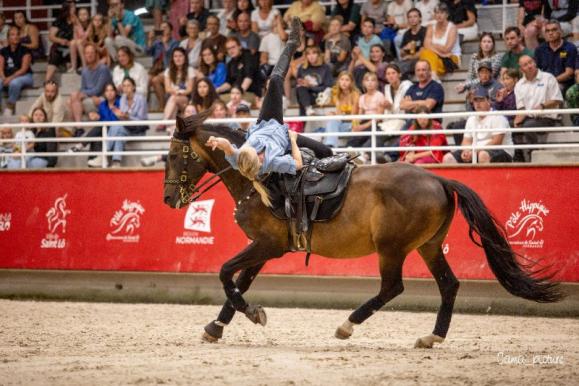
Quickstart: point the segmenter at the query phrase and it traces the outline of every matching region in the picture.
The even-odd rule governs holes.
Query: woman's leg
[[[112,136],[119,137],[128,136],[129,134],[127,130],[126,130],[124,126],[111,126],[109,129],[109,136],[114,137]],[[117,140],[118,141],[113,141],[110,149],[115,152],[123,152],[125,147],[125,141]],[[116,154],[111,156],[114,163],[115,161],[119,162],[122,160],[122,155]]]
[[[164,119],[169,119],[174,118],[175,113],[177,108],[176,99],[175,95],[171,95],[167,101],[165,105],[164,112]]]
[[[32,169],[38,169],[47,168],[48,164],[48,162],[46,159],[38,157],[33,157],[28,159],[27,164],[27,168]]]
[[[316,158],[324,158],[334,155],[331,148],[316,140],[302,135],[298,135],[296,143],[297,143],[298,147],[305,147],[315,152]]]
[[[292,57],[300,43],[302,28],[300,19],[295,17],[292,20],[291,29],[287,43],[276,65],[273,69],[271,74],[268,88],[262,104],[262,105],[257,123],[263,120],[267,121],[273,118],[281,124],[283,121],[283,103],[284,81],[288,72]]]

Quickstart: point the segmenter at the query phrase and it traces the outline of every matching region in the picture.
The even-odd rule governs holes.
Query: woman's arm
[[[301,153],[297,144],[297,138],[298,134],[292,130],[288,131],[289,136],[291,145],[291,151],[292,157],[296,163],[296,170],[301,170],[303,167],[303,162],[302,158]]]
[[[38,49],[39,45],[39,32],[38,28],[34,25],[32,24],[28,24],[28,34],[30,37],[30,42],[31,43],[22,45],[32,50]]]
[[[456,25],[457,28],[466,28],[471,26],[475,24],[476,20],[476,18],[474,12],[470,10],[467,10],[467,20],[464,21]]]

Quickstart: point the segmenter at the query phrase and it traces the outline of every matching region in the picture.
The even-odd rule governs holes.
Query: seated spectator
[[[518,110],[541,110],[556,109],[561,107],[563,103],[563,97],[557,81],[555,77],[549,73],[539,70],[534,59],[524,54],[519,60],[520,69],[524,76],[519,80],[515,86],[515,93]],[[535,115],[517,115],[514,120],[515,127],[520,128],[551,127],[556,127],[561,126],[561,115],[553,114]],[[536,132],[528,132],[526,133],[515,133],[512,138],[516,144],[535,144],[540,142],[544,142],[544,134]],[[525,149],[519,150],[515,153],[515,161],[520,162],[529,162],[531,159],[531,149]]]
[[[7,143],[0,143],[0,169],[6,168],[8,161],[11,157],[9,156],[13,151],[14,143],[10,143],[6,142]],[[0,127],[0,140],[10,140],[14,138],[13,130],[9,127]],[[0,18],[2,18],[2,14],[0,14]]]
[[[229,60],[227,64],[227,75],[225,83],[218,87],[216,87],[216,91],[221,94],[229,91],[234,86],[240,87],[244,93],[251,92],[258,96],[261,96],[261,90],[258,84],[256,75],[258,66],[257,59],[250,51],[242,48],[239,40],[234,37],[229,37],[226,44]]]
[[[9,28],[8,39],[8,45],[0,50],[0,104],[2,100],[3,89],[7,88],[8,92],[8,98],[4,106],[4,116],[11,116],[14,112],[16,103],[20,97],[22,89],[28,87],[32,87],[33,83],[32,70],[31,68],[32,56],[29,50],[21,45],[18,28],[14,26]]]
[[[444,3],[440,3],[435,10],[435,16],[436,22],[428,26],[424,44],[424,48],[419,56],[421,60],[425,60],[429,62],[431,68],[435,79],[448,72],[452,72],[457,69],[460,62],[461,50],[458,37],[458,32],[456,26],[448,20],[449,13],[448,8]]]
[[[517,25],[522,34],[525,46],[532,51],[538,47],[544,20],[543,14],[545,6],[547,5],[547,0],[519,0],[519,5],[517,17]]]
[[[360,50],[361,55],[368,60],[370,55],[370,48],[375,45],[380,45],[383,43],[378,36],[374,34],[374,30],[375,24],[374,20],[370,18],[366,18],[362,24],[361,32],[361,36],[357,40],[356,45]]]
[[[103,93],[105,85],[112,82],[111,74],[107,66],[98,62],[96,47],[88,42],[85,46],[84,51],[86,66],[82,68],[81,77],[81,89],[72,93],[69,100],[69,107],[72,117],[75,122],[79,122],[82,120],[83,112],[87,114],[91,111],[97,111],[97,106],[101,103],[100,97]],[[84,129],[77,129],[74,136],[80,136],[84,133]]]
[[[445,134],[432,134],[428,135],[424,134],[413,135],[411,132],[417,130],[441,130],[442,126],[438,121],[427,118],[416,118],[408,130],[409,134],[403,135],[400,139],[400,147],[409,147],[448,146]],[[442,163],[446,151],[442,150],[418,150],[400,151],[399,161],[403,162],[415,164],[433,164]],[[424,106],[420,106],[415,113],[420,114],[428,113],[428,109]]]
[[[441,84],[432,79],[432,72],[429,63],[423,60],[419,60],[416,64],[415,69],[415,75],[417,82],[410,87],[400,104],[400,109],[408,113],[414,113],[419,106],[426,106],[431,113],[441,113],[444,102],[444,90]],[[434,119],[440,120],[439,117]]]
[[[519,69],[519,60],[522,55],[533,56],[533,51],[524,46],[521,32],[518,27],[506,27],[504,35],[504,39],[507,50],[501,61],[501,76],[508,69]]]
[[[192,98],[192,102],[198,114],[199,113],[208,109],[212,106],[215,101],[219,98],[215,89],[211,81],[207,78],[203,78],[196,81],[193,92]]]
[[[575,85],[568,89],[565,98],[568,108],[575,109],[579,108],[579,68],[575,72]],[[571,118],[574,126],[579,126],[579,114],[573,114]]]
[[[281,54],[288,36],[284,29],[282,17],[278,15],[274,19],[274,26],[273,30],[264,36],[261,40],[259,48],[259,74],[260,84],[265,84],[265,83],[278,60]]]
[[[477,13],[474,0],[444,0],[449,10],[449,21],[455,25],[461,38],[460,42],[465,41],[472,41],[476,40],[478,36]]]
[[[352,48],[349,37],[344,33],[340,29],[342,25],[342,16],[335,16],[330,19],[330,22],[328,32],[324,38],[324,49],[325,63],[329,65],[332,70],[332,75],[335,76],[348,68],[349,58]]]
[[[0,49],[4,47],[8,44],[7,41],[9,26],[6,22],[6,18],[4,14],[0,12]]]
[[[187,53],[189,63],[193,68],[198,69],[200,62],[200,57],[202,42],[199,36],[200,29],[199,22],[195,20],[190,20],[187,22],[186,29],[187,37],[180,42],[179,46],[184,49]]]
[[[185,37],[180,35],[181,24],[180,24],[182,17],[188,13],[189,9],[189,0],[171,0],[170,3],[170,7],[168,12],[167,19],[171,24],[173,28],[173,37],[176,39],[182,39]]]
[[[22,45],[30,50],[32,55],[33,60],[42,59],[46,57],[41,39],[40,38],[40,32],[37,26],[29,22],[24,11],[22,9],[14,12],[13,16],[14,24],[20,29],[20,40]]]
[[[57,142],[35,142],[27,144],[26,152],[36,154],[33,156],[26,157],[26,168],[31,169],[37,169],[50,167],[54,167],[57,162],[57,157],[53,156],[42,156],[42,153],[53,153],[57,151]],[[23,135],[27,139],[35,138],[39,139],[46,138],[56,138],[55,127],[44,127],[42,128],[35,128],[30,131],[22,131],[16,134],[16,139],[19,139],[19,135]],[[30,118],[32,123],[47,123],[47,113],[41,108],[34,109]],[[20,157],[13,157],[8,160],[7,169],[17,169],[21,168],[22,164]],[[20,153],[20,144],[16,143],[14,153]],[[33,132],[30,138],[30,132]]]
[[[252,31],[258,34],[260,38],[264,37],[269,33],[273,32],[277,26],[276,17],[281,17],[279,10],[273,7],[273,0],[258,0],[259,7],[251,12],[251,27]]]
[[[169,96],[164,111],[164,119],[174,119],[177,113],[183,110],[187,104],[192,93],[194,85],[195,71],[189,65],[186,53],[183,48],[177,47],[172,51],[172,58],[168,67],[164,72],[165,91]]]
[[[404,34],[408,27],[407,14],[413,7],[412,0],[395,0],[390,2],[388,9],[388,18],[386,24],[386,28],[382,33],[381,38],[385,40],[385,47],[387,51],[392,58],[399,57],[401,42]],[[394,44],[394,50],[392,50],[392,44]]]
[[[255,9],[255,8],[252,1],[250,0],[237,0],[237,5],[233,15],[234,20],[237,21],[237,17],[240,13],[245,12],[251,15],[251,14]],[[235,26],[234,30],[237,30],[237,26]]]
[[[105,41],[109,34],[108,25],[105,21],[103,14],[98,13],[92,17],[90,26],[87,32],[87,36],[86,41],[94,44],[97,49],[97,52],[101,62],[106,65],[110,67],[111,60],[105,45]]]
[[[189,13],[185,16],[180,19],[180,36],[186,36],[186,26],[187,20],[195,20],[199,22],[200,28],[201,31],[205,30],[210,13],[204,6],[204,0],[190,0],[189,5],[190,3]]]
[[[348,71],[342,71],[339,75],[335,84],[332,88],[332,102],[336,107],[336,111],[329,113],[332,115],[358,115],[358,102],[360,98],[360,93],[356,87],[353,76]],[[333,120],[328,121],[324,131],[330,133],[347,132],[351,132],[354,122],[350,120]],[[331,147],[339,147],[339,137],[332,136],[330,137],[325,137],[323,141],[324,144]]]
[[[365,59],[361,54],[360,49],[356,46],[352,51],[352,58],[349,67],[349,71],[352,72],[358,88],[363,89],[362,81],[366,73],[371,72],[375,73],[378,77],[380,89],[382,89],[386,83],[385,76],[385,69],[388,64],[385,60],[385,51],[382,44],[378,44],[371,47],[369,60]]]
[[[153,65],[149,70],[150,85],[153,89],[157,100],[161,109],[165,109],[165,91],[164,86],[165,82],[164,71],[168,68],[173,50],[179,46],[179,42],[172,37],[172,26],[167,22],[163,22],[161,25],[161,31],[162,35],[155,38],[153,30],[149,32],[147,43],[147,53],[153,57]]]
[[[473,136],[476,135],[476,145],[483,146],[501,145],[508,146],[513,144],[510,132],[506,132],[501,130],[510,128],[508,121],[504,116],[498,115],[482,115],[469,117],[466,124],[464,136],[461,146],[470,146],[473,142]],[[506,149],[498,149],[478,150],[477,155],[477,163],[502,162],[512,162],[513,150],[508,148]],[[486,112],[491,111],[491,102],[487,91],[483,88],[476,88],[474,96],[474,103],[476,112]],[[446,154],[443,159],[443,163],[468,163],[472,162],[472,149],[465,149]],[[478,130],[488,130],[491,129],[495,131],[482,132]]]
[[[123,92],[119,104],[120,115],[113,108],[112,111],[122,121],[138,121],[147,120],[148,116],[146,98],[140,94],[136,93],[136,84],[132,78],[128,77],[123,80],[122,86]],[[138,126],[110,126],[108,129],[108,137],[118,137],[144,135],[149,126],[140,125]],[[124,151],[125,145],[125,141],[121,140],[109,140],[107,143],[107,150],[110,152],[120,152]],[[112,167],[117,168],[121,166],[122,154],[112,154]],[[90,161],[89,166],[94,167],[102,166],[103,162],[102,157],[98,156]]]
[[[229,36],[235,37],[239,40],[242,48],[250,51],[255,56],[257,52],[260,44],[260,39],[258,34],[251,30],[251,26],[250,17],[249,13],[242,12],[237,15],[237,31]]]
[[[235,117],[236,112],[238,105],[244,104],[251,108],[251,104],[247,101],[243,99],[243,91],[238,87],[235,86],[231,88],[230,95],[230,101],[226,104],[227,110],[230,116]]]
[[[504,87],[498,90],[495,97],[496,98],[493,107],[495,110],[504,111],[512,111],[517,110],[516,98],[514,90],[516,84],[520,78],[520,74],[518,70],[510,69],[503,74],[502,83]],[[507,116],[507,118],[511,127],[514,127],[514,115],[510,116]]]
[[[284,21],[288,26],[293,17],[299,17],[303,24],[306,31],[314,35],[319,36],[323,33],[323,26],[326,22],[325,9],[317,0],[294,0],[283,16]]]
[[[401,110],[400,105],[403,99],[410,88],[413,85],[411,81],[402,79],[401,69],[395,64],[392,63],[387,66],[385,71],[387,83],[384,89],[385,103],[385,109],[384,114],[402,114],[405,112]],[[397,131],[402,129],[406,122],[402,119],[386,119],[381,125],[382,131]]]
[[[361,22],[360,5],[356,4],[354,0],[338,0],[335,5],[332,11],[331,15],[334,16],[340,15],[343,19],[343,24],[341,28],[341,31],[349,34],[352,42],[355,42],[355,40],[361,32],[360,26]]]
[[[223,8],[217,15],[219,22],[220,27],[219,32],[222,36],[227,36],[234,31],[236,27],[236,23],[234,18],[234,14],[237,9],[235,0],[223,0]]]
[[[366,115],[383,114],[385,107],[385,99],[384,94],[378,90],[379,83],[376,74],[370,72],[365,74],[363,80],[364,92],[360,97],[358,103],[358,115]],[[347,145],[353,147],[366,147],[371,145],[371,137],[367,136],[363,136],[359,137],[349,137]],[[368,132],[372,130],[372,120],[368,120],[353,124],[352,129],[353,132]]]
[[[29,141],[35,138],[34,132],[28,128],[23,128],[15,132],[14,139],[18,141],[9,144],[10,148],[5,151],[12,154],[12,156],[6,156],[5,161],[5,167],[9,169],[16,169],[25,168],[31,157],[23,157],[19,155],[24,152],[22,149],[26,149],[25,153],[29,154],[34,152],[34,142]],[[27,116],[23,116],[19,118],[21,123],[30,123],[31,118]]]
[[[251,111],[249,107],[245,105],[239,105],[236,110],[236,118],[250,118],[251,116]],[[239,125],[239,129],[245,132],[249,131],[250,122],[240,122]]]
[[[540,45],[535,51],[535,58],[539,69],[555,76],[563,93],[574,84],[574,79],[575,67],[577,59],[577,47],[573,44],[563,39],[560,23],[556,20],[550,20],[545,23],[544,31],[546,42]]]
[[[553,19],[559,21],[563,36],[564,37],[571,35],[575,35],[573,40],[579,40],[579,14],[578,15],[579,2],[571,0],[547,0],[547,5],[544,9],[544,15],[546,19]]]
[[[427,28],[422,25],[421,11],[415,8],[411,8],[407,13],[408,28],[402,37],[400,45],[398,65],[404,78],[409,78],[414,72],[415,65],[422,51],[426,34]]]
[[[110,30],[115,38],[109,37],[105,39],[105,45],[113,61],[117,62],[117,50],[119,47],[126,46],[136,55],[142,55],[145,51],[146,38],[143,26],[139,17],[132,11],[124,9],[124,0],[110,0],[108,16],[109,16]]]
[[[307,48],[305,53],[306,59],[305,63],[300,66],[297,73],[297,85],[296,92],[301,116],[308,115],[314,115],[314,111],[313,106],[315,102],[317,95],[333,84],[333,80],[329,66],[324,63],[322,54],[318,46],[311,46]]]
[[[153,20],[154,30],[160,30],[161,24],[163,20],[163,14],[167,13],[168,5],[169,1],[163,0],[145,0],[145,7],[149,13],[153,16]]]
[[[55,81],[49,80],[44,83],[44,89],[42,94],[35,100],[30,109],[29,116],[32,116],[33,111],[38,108],[42,108],[47,114],[47,122],[58,123],[68,120],[66,107],[63,99],[59,93],[59,86]],[[60,128],[56,131],[59,137],[66,136],[71,136],[71,131],[67,128]]]
[[[98,107],[98,111],[91,111],[88,115],[90,121],[99,121],[103,122],[110,121],[119,121],[121,116],[120,105],[120,97],[114,84],[109,83],[104,87],[103,99]],[[83,151],[88,144],[90,152],[100,152],[102,149],[102,141],[92,142],[80,143],[73,146],[69,149],[69,152],[76,152]],[[91,128],[83,138],[86,137],[91,138],[102,137],[102,131],[103,127],[99,125]],[[90,167],[102,167],[102,157],[95,161],[96,156],[90,156],[87,165]]]
[[[495,52],[495,40],[492,34],[485,31],[481,36],[479,42],[479,49],[477,53],[473,53],[470,62],[466,81],[456,86],[456,91],[460,93],[477,87],[479,83],[479,67],[482,61],[491,64],[492,75],[491,76],[496,79],[500,74],[501,62],[503,54]]]
[[[216,53],[218,61],[224,62],[227,53],[225,47],[227,38],[223,35],[219,33],[219,20],[216,16],[210,15],[207,19],[207,25],[205,37],[202,43],[201,49],[202,51],[206,48],[210,48]]]
[[[219,87],[225,83],[227,76],[227,70],[226,65],[222,62],[217,60],[217,55],[211,48],[207,47],[201,50],[201,60],[199,68],[198,77],[201,78],[205,77],[208,78],[214,87]]]
[[[71,67],[68,72],[77,73],[77,67],[79,62],[78,57],[83,67],[85,64],[83,53],[84,44],[86,41],[89,27],[91,23],[89,11],[87,8],[81,8],[77,10],[77,15],[74,21],[73,35],[73,39],[70,44]]]
[[[132,51],[128,47],[124,46],[119,48],[118,53],[118,63],[114,68],[112,74],[112,79],[118,93],[122,93],[122,83],[125,77],[129,77],[133,79],[137,86],[137,92],[146,97],[148,93],[149,81],[148,73],[147,72],[143,65],[135,61],[135,57]]]
[[[416,0],[415,3],[415,8],[419,10],[421,14],[421,22],[424,27],[434,22],[434,11],[439,2],[438,0]]]
[[[211,118],[218,119],[223,119],[231,117],[229,114],[229,111],[226,105],[222,100],[218,99],[212,104],[213,111],[211,115]]]
[[[373,19],[375,23],[374,34],[379,36],[384,28],[388,17],[387,12],[386,3],[381,0],[368,0],[362,4],[360,12],[362,19],[362,24],[367,18]]]
[[[70,46],[71,42],[74,38],[74,21],[76,18],[76,7],[74,1],[65,1],[56,19],[49,30],[48,39],[52,44],[50,49],[45,80],[51,80],[58,68],[70,62],[71,59],[70,52]],[[69,63],[69,68],[74,67]],[[73,65],[76,69],[77,64]]]

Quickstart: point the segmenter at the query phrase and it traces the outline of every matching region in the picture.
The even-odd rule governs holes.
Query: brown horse
[[[336,337],[343,339],[351,337],[354,326],[363,322],[392,299],[403,292],[402,267],[408,253],[416,249],[420,253],[438,285],[442,300],[433,333],[417,340],[415,347],[432,347],[434,343],[442,343],[447,334],[459,283],[446,261],[441,247],[453,218],[456,202],[468,223],[470,239],[484,249],[490,266],[502,286],[513,295],[537,302],[555,302],[563,298],[556,284],[549,281],[550,277],[518,262],[501,228],[475,192],[459,182],[444,179],[415,166],[400,163],[355,168],[343,207],[334,220],[314,225],[311,241],[312,252],[326,257],[344,259],[378,253],[381,284],[379,293],[355,310],[336,332]],[[229,166],[222,151],[212,151],[204,145],[211,135],[225,137],[238,146],[244,143],[244,133],[229,128],[202,124],[209,114],[205,112],[192,117],[177,120],[177,129],[171,143],[166,168],[164,202],[174,208],[184,207],[202,192],[196,185],[207,171],[220,177],[236,202],[235,221],[253,242],[222,266],[219,277],[223,285],[227,299],[217,319],[205,327],[204,340],[215,341],[222,337],[223,329],[232,319],[236,311],[243,312],[252,322],[266,325],[266,316],[262,306],[247,304],[242,295],[248,289],[262,267],[269,259],[281,257],[289,251],[287,223],[274,217],[253,189],[251,182]],[[240,271],[235,283],[233,276]]]

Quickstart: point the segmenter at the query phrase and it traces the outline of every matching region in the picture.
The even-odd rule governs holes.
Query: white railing
[[[56,19],[52,15],[53,10],[58,10],[62,8],[62,4],[48,5],[32,5],[30,0],[26,0],[25,5],[21,6],[14,6],[0,7],[0,12],[25,10],[26,16],[29,21],[33,23],[42,22],[51,22]],[[77,8],[86,7],[90,8],[90,14],[92,15],[96,14],[97,4],[97,0],[79,0],[76,5]],[[34,17],[31,12],[36,10],[48,10],[48,17]],[[14,22],[11,20],[6,20],[9,22]]]
[[[554,143],[503,145],[480,145],[477,141],[476,132],[496,132],[496,129],[481,129],[472,134],[472,144],[464,146],[460,145],[412,147],[389,147],[377,146],[377,138],[387,136],[415,135],[422,134],[440,134],[451,135],[457,133],[464,134],[465,130],[434,130],[392,131],[384,132],[378,128],[378,122],[390,119],[399,119],[410,120],[418,118],[463,118],[474,116],[507,115],[505,116],[520,115],[568,114],[579,114],[579,109],[559,109],[553,110],[504,111],[418,114],[358,115],[341,115],[297,117],[285,117],[285,122],[306,122],[310,121],[321,122],[339,120],[344,121],[361,120],[372,121],[371,131],[357,132],[313,133],[303,133],[309,137],[315,138],[328,137],[370,137],[371,147],[347,147],[335,148],[336,152],[370,152],[372,164],[376,163],[376,152],[387,152],[442,150],[450,151],[471,149],[472,153],[472,163],[477,164],[477,154],[479,150],[498,149],[579,149],[579,143]],[[11,155],[6,153],[2,154],[20,158],[22,168],[26,166],[26,158],[34,156],[54,157],[102,156],[102,166],[106,168],[107,156],[117,155],[132,156],[147,156],[164,154],[167,150],[146,150],[115,152],[107,150],[107,144],[111,141],[167,142],[171,139],[168,135],[111,137],[107,135],[107,130],[102,130],[102,137],[88,137],[25,139],[0,139],[0,145],[4,143],[19,143],[22,152]],[[170,125],[176,123],[172,120],[153,120],[149,121],[78,122],[33,124],[35,123],[0,124],[0,129],[5,127],[23,130],[33,128],[60,127],[73,127],[92,128],[96,126],[143,126]],[[83,142],[102,142],[102,152],[67,152],[33,153],[26,151],[26,144],[38,142],[76,143]],[[569,126],[564,127],[515,128],[498,129],[502,132],[520,133],[527,132],[561,132],[578,131],[577,127]],[[256,118],[231,118],[227,119],[210,119],[205,122],[210,124],[254,123]]]

